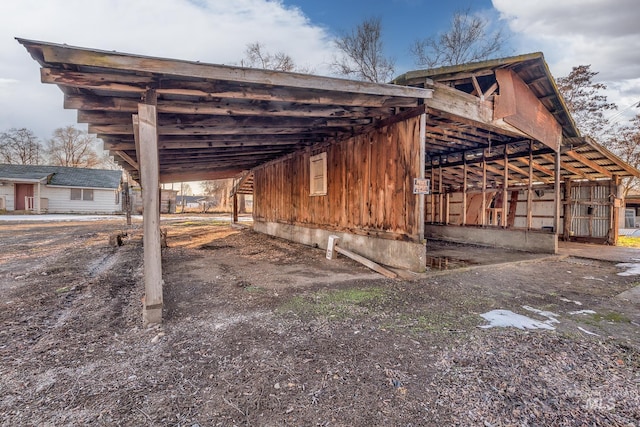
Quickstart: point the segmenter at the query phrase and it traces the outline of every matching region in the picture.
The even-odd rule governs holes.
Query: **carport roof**
[[[64,94],[64,107],[78,110],[78,122],[87,123],[89,131],[103,140],[105,148],[135,179],[139,178],[138,161],[131,114],[137,114],[139,102],[156,103],[158,115],[160,182],[211,179],[236,176],[261,164],[314,144],[345,138],[385,124],[393,116],[399,112],[419,105],[432,95],[432,89],[354,81],[335,78],[176,60],[89,49],[23,39],[17,39],[40,65],[42,82],[56,84]]]

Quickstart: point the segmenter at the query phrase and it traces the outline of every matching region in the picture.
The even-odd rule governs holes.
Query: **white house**
[[[13,211],[30,211],[36,213],[79,213],[114,214],[122,212],[121,190],[122,172],[118,170],[107,170],[35,165],[22,165],[0,164],[0,210]]]

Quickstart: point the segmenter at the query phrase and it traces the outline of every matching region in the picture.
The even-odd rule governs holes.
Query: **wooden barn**
[[[416,271],[425,270],[426,255],[425,238],[431,237],[554,252],[559,237],[583,236],[614,239],[618,200],[616,187],[621,176],[640,174],[589,140],[581,139],[559,94],[541,53],[445,69],[408,73],[391,84],[378,84],[325,77],[147,57],[19,39],[41,67],[42,82],[57,84],[64,94],[64,108],[78,109],[78,121],[89,123],[89,132],[97,134],[114,157],[148,192],[145,198],[144,241],[144,253],[146,295],[144,312],[147,322],[161,319],[162,297],[157,188],[159,183],[235,177],[237,194],[253,193],[254,230],[325,248],[330,235],[340,236],[340,246],[384,265]],[[607,218],[608,227],[598,221]]]

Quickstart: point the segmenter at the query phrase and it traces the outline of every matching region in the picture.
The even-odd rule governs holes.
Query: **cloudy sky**
[[[640,111],[630,105],[640,102],[640,10],[637,0],[449,0],[232,0],[2,0],[0,7],[0,132],[14,127],[31,129],[43,140],[49,138],[55,128],[75,123],[75,112],[62,109],[63,96],[57,87],[39,83],[39,66],[13,38],[18,37],[99,49],[225,64],[238,64],[248,43],[259,41],[270,51],[285,51],[299,64],[310,68],[320,75],[329,73],[328,65],[334,53],[331,39],[369,17],[381,17],[385,49],[396,59],[397,75],[415,67],[408,52],[411,41],[447,30],[453,11],[467,8],[505,29],[509,36],[507,55],[543,51],[555,77],[566,75],[574,65],[588,64],[609,87],[607,94],[620,107],[625,118]]]

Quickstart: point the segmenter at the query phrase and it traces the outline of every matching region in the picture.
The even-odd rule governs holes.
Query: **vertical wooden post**
[[[423,179],[425,178],[426,159],[426,113],[422,113],[420,117],[419,142],[419,177]],[[421,193],[418,197],[418,207],[419,211],[418,220],[419,218],[418,230],[419,238],[421,242],[425,240],[425,224],[426,220],[425,205],[425,195]]]
[[[608,243],[612,245],[616,245],[618,240],[620,215],[622,209],[621,196],[622,196],[619,192],[621,178],[615,174],[611,182],[611,207],[610,205],[611,213],[611,229],[609,241]]]
[[[502,196],[503,204],[502,208],[501,223],[502,228],[506,228],[507,226],[508,209],[507,196],[509,174],[508,167],[509,163],[508,154],[508,145],[504,145],[504,181]]]
[[[570,240],[571,235],[572,213],[572,198],[571,193],[572,185],[572,181],[569,177],[564,180],[564,190],[563,229],[563,240],[567,241]]]
[[[436,201],[435,194],[435,172],[433,166],[433,158],[431,161],[431,186],[432,190],[430,195],[431,207],[430,214],[431,212],[431,223],[434,224],[435,222],[435,199]]]
[[[559,236],[560,217],[561,195],[560,182],[561,184],[561,171],[560,167],[561,163],[561,154],[560,145],[559,143],[555,158],[555,168],[554,172],[555,176],[554,187],[554,208],[554,233]]]
[[[156,105],[138,104],[140,159],[141,182],[143,189],[143,228],[144,250],[144,275],[145,293],[143,311],[143,323],[146,325],[150,323],[158,323],[162,322],[163,290],[161,255],[161,245],[159,204],[159,168]]]
[[[467,210],[467,161],[466,152],[463,152],[463,191],[462,198],[463,196],[462,205],[462,220],[461,224],[466,226]]]
[[[232,221],[234,224],[238,222],[238,197],[237,193],[234,193],[232,203],[233,203],[232,210]]]
[[[442,172],[442,157],[440,157],[439,160],[439,165],[438,192],[439,194],[438,199],[439,209],[438,214],[438,218],[440,223],[444,223],[443,214],[444,205],[443,192],[443,186],[442,181],[443,177]]]
[[[529,140],[529,172],[527,193],[527,197],[526,210],[527,212],[526,227],[529,231],[532,227],[533,196],[533,142]]]
[[[482,159],[482,173],[483,171],[482,180],[482,200],[481,225],[484,226],[486,225],[486,213],[487,208],[486,197],[487,175],[486,152],[487,151],[483,150]]]
[[[448,191],[445,195],[445,210],[444,221],[445,225],[449,225],[450,221],[450,194]]]

